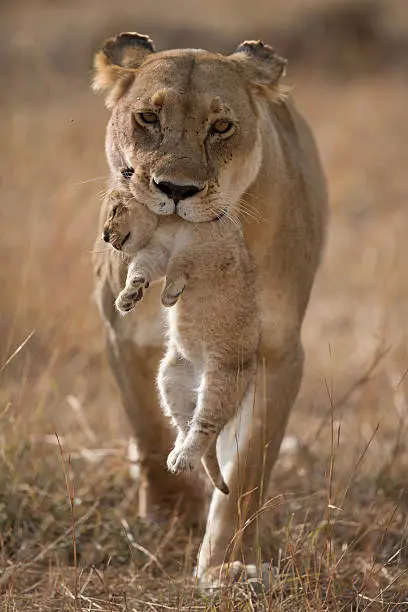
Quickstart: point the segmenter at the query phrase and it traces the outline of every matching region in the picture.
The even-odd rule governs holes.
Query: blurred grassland
[[[107,176],[103,140],[108,113],[89,89],[92,54],[105,37],[127,29],[150,33],[159,49],[177,46],[203,47],[228,52],[244,39],[262,38],[289,59],[288,82],[298,105],[313,127],[328,177],[331,203],[330,230],[323,264],[318,276],[303,330],[307,362],[302,390],[290,421],[288,435],[271,487],[271,495],[282,494],[268,525],[276,530],[285,578],[278,597],[262,604],[268,609],[407,609],[406,520],[408,317],[408,230],[407,199],[408,4],[403,0],[319,0],[191,2],[136,2],[15,0],[0,5],[0,262],[0,572],[10,572],[0,584],[5,610],[70,610],[72,605],[72,540],[64,472],[53,430],[60,434],[66,458],[70,452],[78,503],[78,545],[84,609],[126,610],[122,593],[126,591],[134,609],[145,609],[140,601],[149,601],[153,609],[181,609],[208,604],[193,601],[189,578],[198,536],[187,534],[177,522],[165,528],[147,528],[136,519],[136,485],[127,474],[127,427],[105,358],[103,329],[93,302],[90,259],[99,207]],[[244,610],[256,605],[240,592],[218,604]],[[331,533],[327,529],[327,502],[329,490],[333,516]],[[1,365],[32,332],[27,342],[4,369]],[[30,566],[13,574],[20,561],[34,559]],[[329,488],[329,464],[334,462],[334,477]],[[316,569],[321,544],[324,560]],[[129,532],[140,548],[129,544]]]

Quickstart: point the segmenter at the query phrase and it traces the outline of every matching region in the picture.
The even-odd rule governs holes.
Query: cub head
[[[107,196],[108,200],[107,205],[107,217],[103,227],[103,240],[110,243],[115,249],[131,255],[135,254],[147,244],[152,236],[157,226],[158,221],[158,217],[154,214],[142,204],[136,201],[124,191],[118,190],[111,190]]]
[[[260,42],[245,42],[232,54],[228,56],[190,49],[156,52],[150,38],[134,33],[125,33],[107,41],[95,58],[94,89],[106,93],[106,105],[112,112],[107,130],[106,151],[109,164],[114,177],[122,181],[136,198],[156,214],[167,215],[175,213],[185,220],[196,222],[212,220],[231,213],[260,170],[263,152],[261,126],[265,98],[278,101],[282,92],[280,85],[286,63],[272,48]]]

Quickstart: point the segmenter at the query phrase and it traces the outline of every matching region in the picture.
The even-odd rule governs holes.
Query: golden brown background
[[[272,492],[317,495],[299,508],[324,515],[329,457],[336,455],[332,505],[348,504],[357,525],[350,538],[365,526],[386,519],[388,508],[397,507],[396,541],[405,547],[405,488],[407,399],[408,251],[408,3],[404,0],[257,0],[133,1],[81,0],[4,0],[0,6],[0,369],[0,531],[21,526],[33,520],[41,532],[31,549],[46,537],[36,518],[53,512],[40,496],[46,481],[64,493],[63,474],[53,432],[55,426],[67,453],[72,452],[73,471],[81,484],[93,470],[121,474],[116,494],[132,486],[126,475],[127,426],[105,358],[103,329],[91,297],[92,285],[90,258],[107,171],[104,155],[104,129],[109,113],[89,88],[92,54],[106,37],[128,29],[150,34],[158,48],[185,46],[230,52],[244,39],[262,38],[289,59],[287,82],[299,107],[314,129],[329,183],[331,210],[327,246],[304,326],[307,365],[303,387],[290,421],[287,440],[275,474]],[[376,534],[361,554],[369,565],[378,544],[380,561],[397,550],[395,541],[385,550]],[[5,564],[15,562],[21,541],[16,535],[5,554]],[[107,494],[103,477],[92,489],[92,498]],[[5,367],[1,366],[28,337],[27,342]],[[275,520],[281,526],[287,509]],[[353,492],[344,498],[348,483]],[[402,563],[400,553],[393,562]]]

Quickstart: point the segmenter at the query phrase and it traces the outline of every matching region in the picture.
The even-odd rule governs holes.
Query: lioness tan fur
[[[215,486],[225,494],[230,493],[217,461],[216,442],[219,434],[230,419],[235,416],[256,370],[256,353],[259,343],[259,328],[255,296],[253,290],[255,282],[253,266],[245,246],[239,222],[224,215],[209,222],[187,223],[176,216],[160,218],[121,190],[112,190],[109,195],[112,206],[104,227],[104,239],[119,250],[133,256],[128,269],[126,284],[116,300],[119,312],[128,313],[143,297],[144,291],[154,282],[166,276],[166,281],[161,296],[161,303],[168,308],[168,341],[166,354],[159,367],[158,382],[163,409],[172,419],[178,431],[176,443],[167,460],[168,469],[175,473],[192,469],[200,457],[208,475]]]
[[[175,214],[192,223],[207,221],[224,211],[240,219],[245,239],[256,269],[255,292],[261,328],[256,381],[247,393],[236,418],[220,433],[219,458],[230,493],[227,497],[215,488],[207,515],[207,524],[198,559],[197,574],[202,587],[217,585],[226,573],[224,565],[237,559],[248,565],[259,562],[259,544],[256,540],[258,514],[267,496],[267,487],[302,376],[303,358],[301,327],[323,246],[327,203],[325,182],[313,136],[288,97],[282,96],[281,81],[286,63],[269,47],[259,42],[245,42],[230,56],[189,49],[156,52],[150,39],[137,34],[124,34],[109,40],[95,58],[95,90],[104,91],[111,114],[106,135],[106,150],[113,181],[126,180],[131,193],[158,215]],[[159,408],[154,382],[165,336],[159,313],[159,288],[153,287],[133,316],[120,317],[114,307],[114,296],[121,290],[127,271],[119,254],[107,253],[106,257],[95,255],[97,298],[108,332],[108,352],[138,444],[141,471],[140,510],[144,516],[157,516],[183,495],[180,509],[195,518],[203,504],[201,481],[167,473],[165,460],[171,445],[171,432]]]

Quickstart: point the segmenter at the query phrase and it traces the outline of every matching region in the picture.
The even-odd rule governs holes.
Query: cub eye
[[[134,169],[131,167],[124,167],[126,168],[122,168],[120,171],[123,177],[129,180],[134,173]]]
[[[233,127],[234,127],[232,122],[227,120],[228,119],[219,119],[212,124],[212,130],[214,133],[221,134],[226,134],[231,131],[232,131]]]
[[[110,218],[113,219],[116,215],[117,213],[119,208],[119,204],[114,204],[111,211]]]
[[[153,112],[140,112],[142,113],[138,113],[138,116],[142,124],[153,125],[158,123],[159,119],[157,114]]]

